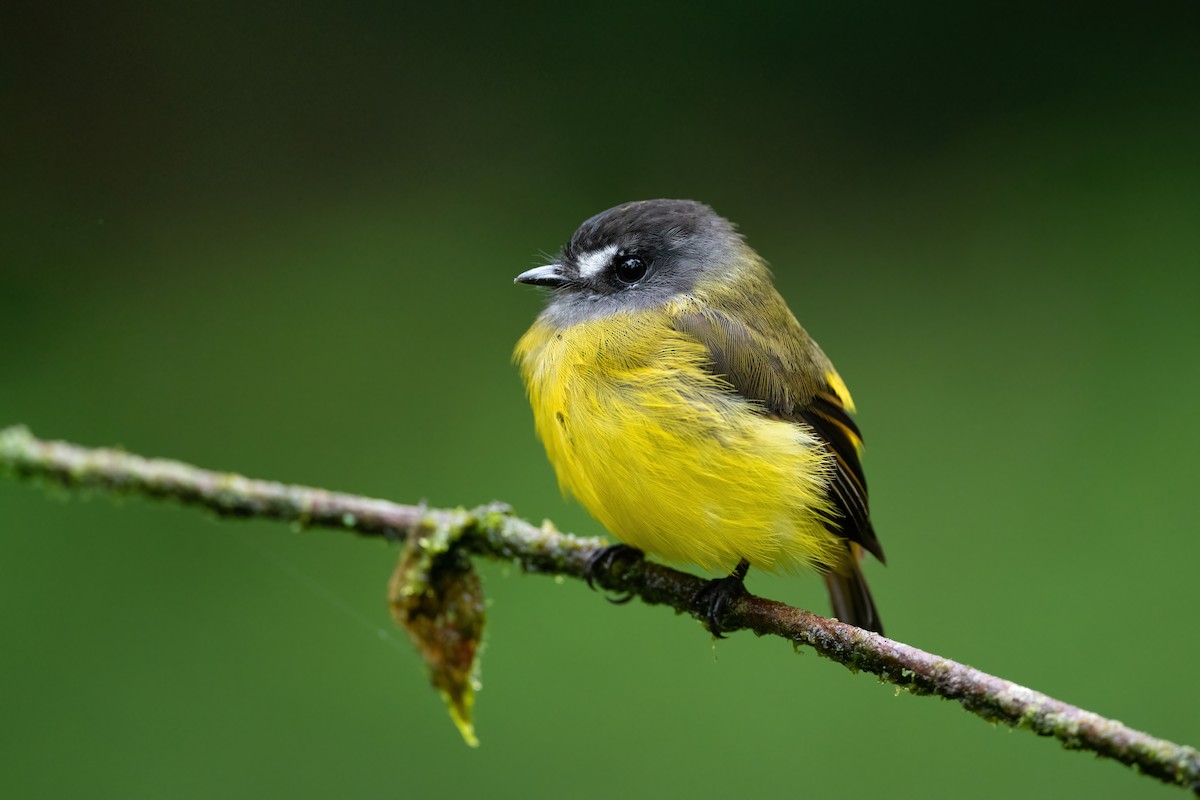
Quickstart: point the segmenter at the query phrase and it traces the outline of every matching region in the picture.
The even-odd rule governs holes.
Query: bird
[[[769,267],[732,224],[707,205],[693,200],[653,199],[619,204],[584,220],[552,262],[520,273],[514,281],[548,289],[546,305],[513,352],[527,391],[536,430],[564,494],[572,495],[622,544],[606,549],[598,561],[643,554],[728,575],[710,580],[695,601],[711,633],[720,637],[730,600],[743,592],[748,569],[791,573],[810,568],[823,575],[836,619],[881,634],[884,627],[861,566],[867,552],[886,562],[872,523],[861,459],[863,443],[851,394],[828,357],[801,325],[775,287]]]

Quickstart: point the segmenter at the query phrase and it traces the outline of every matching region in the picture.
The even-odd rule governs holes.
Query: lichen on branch
[[[468,555],[515,562],[525,571],[585,579],[591,559],[606,542],[557,532],[550,524],[537,526],[514,516],[506,506],[496,504],[474,509],[434,509],[215,472],[174,461],[149,459],[112,449],[96,449],[38,439],[22,427],[0,430],[0,472],[22,478],[43,479],[67,486],[163,499],[206,508],[222,516],[267,518],[405,541],[407,564],[426,564],[421,591],[434,594],[399,611],[436,630],[447,615],[465,614],[467,635],[451,631],[450,645],[467,648],[450,660],[459,680],[470,680],[474,664],[469,629],[483,622],[470,617],[473,604],[482,610],[482,599],[465,563]],[[1020,685],[880,635],[747,593],[733,602],[721,624],[726,631],[745,629],[804,645],[853,670],[866,672],[916,693],[934,695],[954,701],[983,718],[1058,739],[1065,747],[1093,752],[1200,795],[1200,754],[1195,749],[1160,739]],[[707,582],[702,578],[648,561],[618,559],[591,577],[600,587],[702,619],[694,599]],[[470,697],[455,683],[442,685],[438,687],[469,726]],[[443,559],[455,569],[439,573],[432,565]],[[422,550],[436,549],[437,559],[422,561]]]

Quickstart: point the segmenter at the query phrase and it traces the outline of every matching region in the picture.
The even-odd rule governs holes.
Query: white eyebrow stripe
[[[586,254],[578,260],[578,269],[580,277],[590,279],[606,268],[612,256],[616,253],[618,248],[616,244],[611,244],[599,250],[592,251]]]

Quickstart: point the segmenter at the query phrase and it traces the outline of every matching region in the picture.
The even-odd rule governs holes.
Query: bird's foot
[[[636,548],[623,544],[616,544],[599,549],[588,559],[584,575],[587,585],[595,591],[595,580],[603,575],[611,575],[615,565],[621,562],[635,562],[644,559],[644,553]],[[616,597],[605,597],[610,602],[618,605],[627,603],[633,598],[634,594],[630,592]]]
[[[744,584],[744,579],[750,563],[743,559],[729,576],[711,580],[697,593],[693,600],[693,604],[702,615],[706,626],[715,638],[724,639],[722,620],[727,614],[729,609],[736,600],[747,593]]]

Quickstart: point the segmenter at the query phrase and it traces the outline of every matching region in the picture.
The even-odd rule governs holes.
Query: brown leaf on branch
[[[404,628],[428,667],[432,683],[446,702],[452,719],[468,745],[479,746],[473,723],[474,692],[478,689],[479,653],[485,621],[485,605],[481,581],[466,554],[460,550],[432,551],[413,541],[403,551],[389,582],[388,599],[392,614],[397,623]]]

